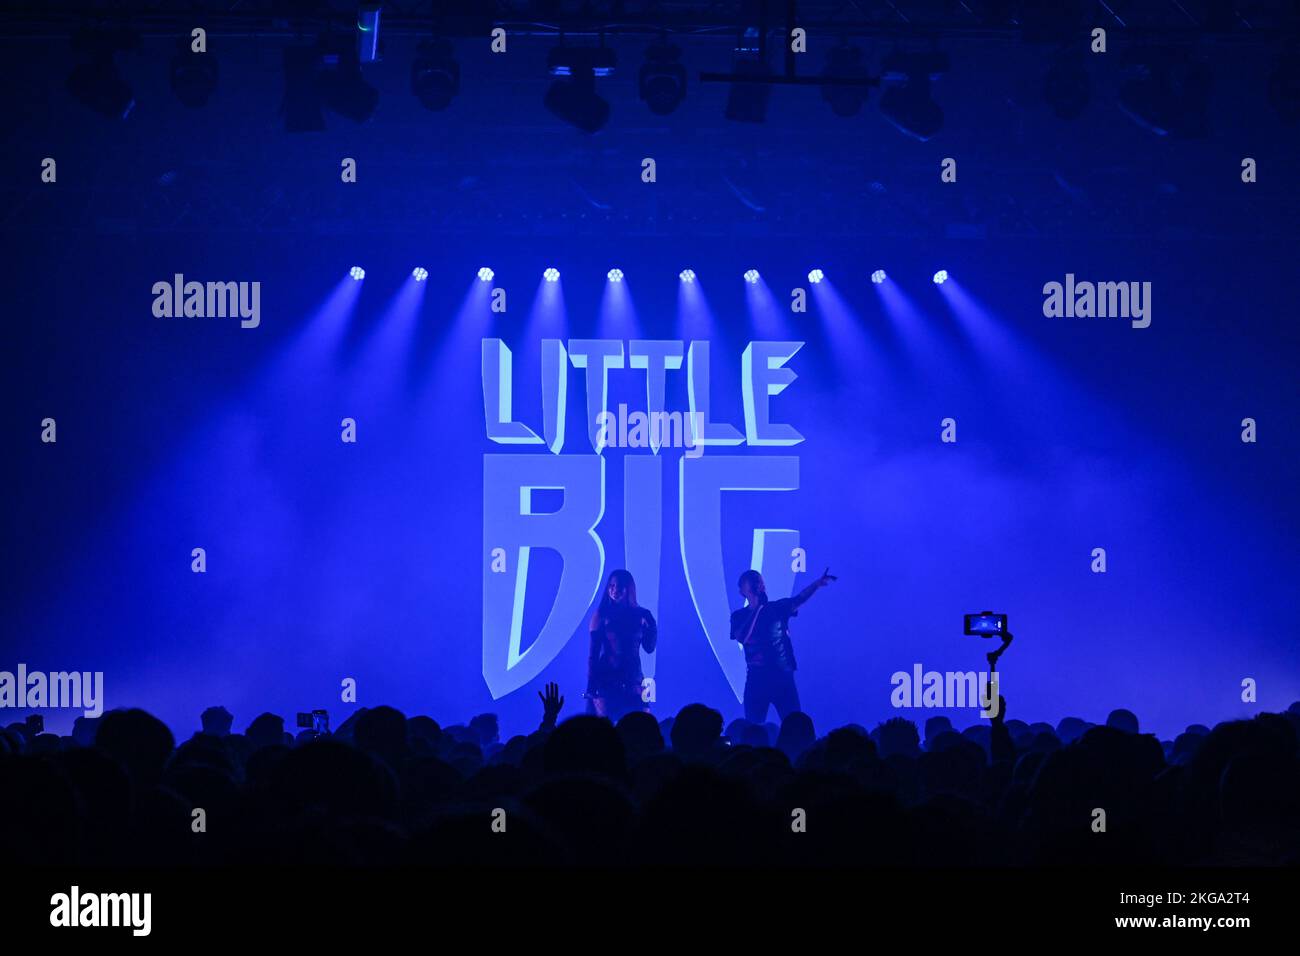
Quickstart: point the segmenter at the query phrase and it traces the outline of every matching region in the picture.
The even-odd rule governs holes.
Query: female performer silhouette
[[[628,571],[620,569],[611,573],[603,596],[590,621],[590,646],[587,689],[588,712],[616,721],[626,713],[637,710],[649,710],[642,697],[641,648],[652,653],[657,645],[657,624],[649,611],[637,605],[634,579]]]

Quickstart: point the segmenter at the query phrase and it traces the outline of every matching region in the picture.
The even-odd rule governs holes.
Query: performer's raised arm
[[[827,568],[821,577],[815,580],[809,585],[795,596],[793,600],[795,607],[800,606],[810,599],[813,594],[819,589],[827,585],[831,582],[837,580],[837,577],[829,574],[829,568]]]

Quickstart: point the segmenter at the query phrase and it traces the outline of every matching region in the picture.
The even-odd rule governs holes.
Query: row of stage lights
[[[617,283],[623,281],[624,275],[621,269],[613,268],[607,272],[608,282]],[[482,267],[477,272],[478,279],[482,282],[490,282],[494,277],[493,269]],[[748,284],[757,284],[760,279],[760,273],[754,269],[749,269],[742,276]],[[693,283],[696,279],[696,273],[690,269],[684,269],[679,274],[679,280],[684,283]],[[547,282],[557,282],[560,277],[559,271],[552,267],[544,270],[543,277]],[[825,273],[819,269],[814,269],[808,275],[808,279],[811,284],[819,284],[825,277]],[[427,281],[428,271],[422,267],[415,267],[411,276],[418,282]],[[365,278],[365,270],[359,266],[353,266],[349,271],[350,278],[359,281]],[[884,270],[878,269],[871,273],[871,281],[875,284],[882,284],[887,277]],[[949,277],[947,270],[940,270],[933,274],[932,281],[936,284],[943,284]]]

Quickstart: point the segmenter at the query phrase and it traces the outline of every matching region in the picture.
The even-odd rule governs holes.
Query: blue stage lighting
[[[421,282],[426,280],[428,276],[427,270],[422,267],[416,267],[412,273],[413,278],[418,282]]]
[[[810,283],[815,284],[820,283],[824,277],[824,272],[819,269],[813,269],[808,275],[808,279]]]
[[[683,282],[688,283],[694,282],[696,276],[692,269],[684,269],[679,275],[679,279]]]
[[[933,275],[933,282],[936,284],[942,284],[949,278],[947,270],[940,270]]]
[[[358,58],[360,63],[372,63],[378,59],[380,19],[381,11],[381,3],[366,2],[361,4],[358,14],[357,24],[358,38]]]
[[[478,279],[483,282],[489,282],[494,278],[494,274],[493,270],[487,267],[481,267],[477,273]]]
[[[559,270],[552,267],[546,269],[543,274],[546,282],[556,282],[559,280],[560,276]]]
[[[871,274],[871,281],[875,284],[880,284],[884,282],[886,278],[886,274],[884,270],[878,269]]]
[[[760,275],[758,271],[751,268],[744,273],[744,277],[745,281],[751,284],[755,284],[759,281]]]
[[[607,279],[611,282],[621,282],[624,276],[623,272],[617,268],[613,268],[607,274]]]
[[[349,270],[349,274],[352,279],[359,281],[365,278],[365,270],[358,266],[354,266]]]

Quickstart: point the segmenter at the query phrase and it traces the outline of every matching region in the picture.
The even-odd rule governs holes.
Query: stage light
[[[205,106],[217,86],[218,64],[214,55],[208,52],[198,53],[193,51],[189,36],[177,40],[177,51],[171,60],[169,78],[172,92],[185,107],[196,109]]]
[[[943,284],[949,277],[947,270],[938,270],[933,277],[933,282],[938,285]]]
[[[696,275],[691,269],[684,269],[679,274],[679,278],[682,282],[689,283],[694,282]]]
[[[585,132],[593,133],[603,128],[609,119],[610,104],[596,93],[595,78],[612,74],[617,61],[614,51],[603,47],[560,47],[553,48],[548,58],[548,68],[551,75],[558,77],[547,90],[543,101],[546,109],[559,118]]]
[[[935,51],[927,53],[894,53],[887,57],[884,64],[884,82],[890,86],[882,96],[880,107],[882,115],[893,125],[902,132],[924,142],[936,135],[943,126],[944,112],[931,96],[931,82],[949,70],[950,60],[946,53]]]
[[[378,60],[378,43],[381,8],[381,4],[367,2],[360,5],[358,9],[357,26],[357,42],[358,58],[361,63],[370,63]]]
[[[607,77],[613,74],[617,65],[617,56],[614,50],[604,47],[569,47],[562,45],[553,49],[548,56],[548,71],[552,76],[569,77],[589,73],[594,77]]]
[[[871,281],[875,284],[882,284],[886,278],[886,274],[884,270],[877,269],[871,275]]]
[[[645,63],[641,68],[639,76],[639,95],[653,114],[666,115],[672,113],[684,99],[687,76],[685,68],[679,61],[681,49],[663,42],[652,46],[647,50]]]
[[[824,272],[819,269],[813,269],[808,275],[808,279],[811,284],[819,284],[824,278]]]
[[[831,47],[828,54],[828,62],[822,74],[826,80],[839,82],[828,82],[820,88],[822,96],[837,116],[848,118],[858,114],[869,96],[868,73],[862,61],[862,49],[851,46]],[[842,81],[859,81],[855,83]]]
[[[126,119],[135,105],[133,91],[118,69],[114,58],[117,52],[131,49],[136,46],[136,37],[125,32],[109,34],[84,31],[75,34],[72,41],[73,49],[81,58],[67,78],[66,87],[70,94],[89,109],[114,119]]]
[[[493,270],[487,267],[482,267],[477,272],[478,279],[482,282],[489,282],[494,278],[494,274]]]
[[[358,266],[354,266],[348,271],[351,278],[357,281],[361,281],[365,276],[365,270]]]
[[[622,281],[624,276],[623,272],[617,268],[612,268],[607,274],[607,279],[611,282],[617,283]]]
[[[744,273],[744,278],[747,283],[755,284],[759,281],[760,275],[758,271],[751,268]]]
[[[413,278],[418,282],[421,282],[426,280],[428,276],[427,270],[422,267],[416,267],[412,273]]]
[[[610,110],[609,104],[595,92],[594,80],[590,76],[558,81],[552,84],[544,98],[544,104],[550,112],[571,125],[587,133],[594,133],[604,127],[608,121]]]
[[[553,283],[559,281],[560,277],[560,271],[552,267],[546,269],[543,274],[545,281]]]
[[[424,107],[432,111],[440,111],[446,109],[459,91],[460,81],[460,66],[453,58],[453,48],[450,42],[443,40],[431,41],[421,41],[411,68],[411,91]]]
[[[355,46],[334,38],[324,46],[321,61],[324,68],[321,74],[321,87],[326,105],[335,112],[357,123],[362,123],[369,119],[377,106],[379,92],[366,82],[362,75]]]

